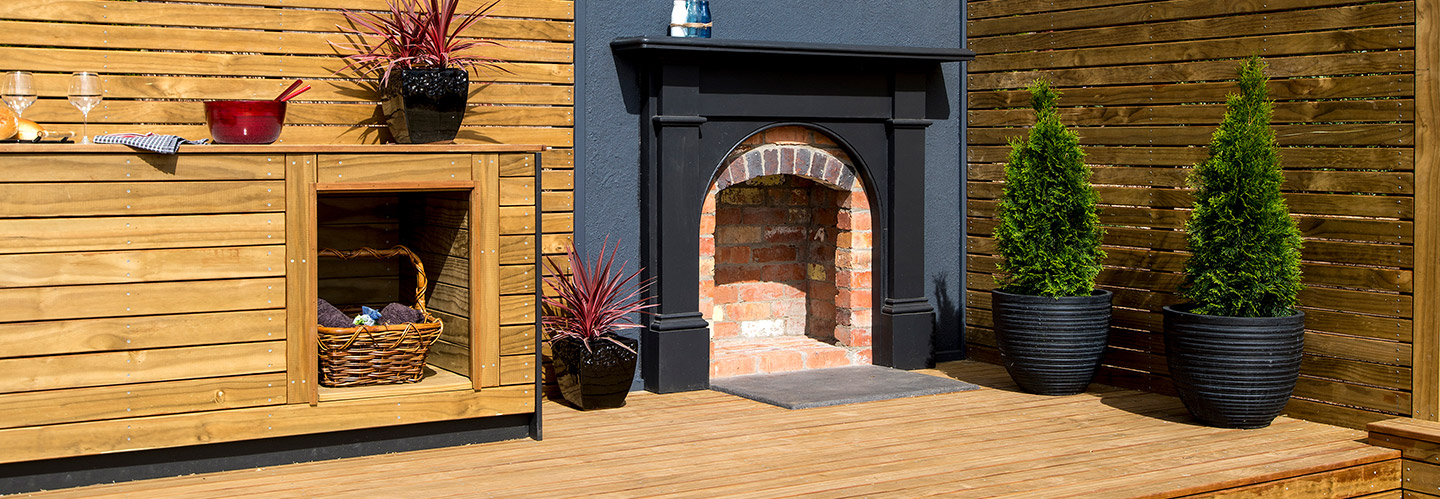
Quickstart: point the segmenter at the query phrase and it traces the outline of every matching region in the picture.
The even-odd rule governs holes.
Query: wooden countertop
[[[182,145],[179,149],[179,155],[196,154],[262,154],[295,153],[309,154],[318,153],[493,153],[536,152],[546,150],[546,146],[536,145],[487,144],[272,144],[250,145]],[[93,154],[102,153],[125,154],[157,154],[127,146],[111,144],[64,144],[52,143],[30,144],[0,144],[0,154],[73,154],[78,153]]]

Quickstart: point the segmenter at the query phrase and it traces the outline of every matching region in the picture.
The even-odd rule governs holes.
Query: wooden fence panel
[[[1178,291],[1186,255],[1183,231],[1192,198],[1187,179],[1191,166],[1204,159],[1210,135],[1223,117],[1225,96],[1235,91],[1235,73],[1241,58],[1258,53],[1266,58],[1286,181],[1282,189],[1305,238],[1302,304],[1308,315],[1306,357],[1290,413],[1297,416],[1356,427],[1370,421],[1420,412],[1427,400],[1419,387],[1434,365],[1422,365],[1416,326],[1427,305],[1416,295],[1424,269],[1416,267],[1419,226],[1427,224],[1417,142],[1427,109],[1417,93],[1416,59],[1425,29],[1417,28],[1417,1],[1283,0],[1251,4],[1197,0],[1128,1],[1084,0],[1057,2],[984,0],[969,2],[969,46],[980,54],[970,68],[967,206],[967,338],[973,358],[997,361],[988,296],[998,260],[992,234],[1010,138],[1026,135],[1033,120],[1024,86],[1037,78],[1048,78],[1061,93],[1062,120],[1079,134],[1100,192],[1107,258],[1098,286],[1116,292],[1113,330],[1101,381],[1170,394],[1159,308],[1183,301]]]
[[[65,101],[70,71],[100,72],[106,97],[90,116],[92,134],[137,131],[176,134],[190,138],[207,137],[201,102],[207,99],[269,99],[295,78],[304,78],[315,87],[292,102],[280,143],[379,143],[391,140],[380,115],[375,79],[346,71],[334,43],[350,43],[336,25],[348,25],[342,10],[384,11],[385,2],[243,0],[197,3],[178,3],[155,0],[16,0],[0,4],[0,32],[6,32],[6,45],[0,48],[0,71],[34,71],[40,99],[25,115],[52,130],[80,130],[81,114]],[[526,143],[568,148],[573,144],[574,2],[569,0],[506,0],[462,35],[498,41],[500,45],[479,47],[474,54],[503,61],[500,69],[482,69],[472,75],[471,102],[458,143]],[[478,0],[462,2],[472,7],[482,5]]]

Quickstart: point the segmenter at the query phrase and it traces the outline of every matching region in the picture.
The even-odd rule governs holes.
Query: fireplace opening
[[[711,326],[711,378],[871,364],[872,280],[871,262],[873,239],[869,197],[844,151],[821,132],[800,126],[785,126],[754,134],[728,155],[709,189],[700,214],[699,310]]]

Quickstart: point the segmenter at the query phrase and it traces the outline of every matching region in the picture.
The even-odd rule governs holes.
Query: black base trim
[[[890,333],[873,337],[873,364],[904,370],[922,369],[934,366],[932,339],[934,319],[934,313],[918,313],[894,314],[884,311],[877,317],[881,330]]]
[[[533,415],[523,414],[297,436],[57,459],[0,465],[0,495],[67,488],[104,483],[119,482],[317,461],[527,438],[530,434]]]
[[[682,330],[658,331],[652,328],[643,330],[641,334],[641,368],[646,390],[656,393],[671,393],[709,389],[710,351],[710,332],[708,328]]]

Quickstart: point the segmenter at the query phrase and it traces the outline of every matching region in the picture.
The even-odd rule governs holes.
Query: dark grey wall
[[[611,54],[609,41],[621,37],[665,35],[672,0],[578,1],[577,6],[577,210],[581,217],[576,220],[577,244],[593,253],[607,237],[624,243],[620,259],[639,263],[640,217],[639,165],[640,149],[637,90],[633,67]],[[842,2],[827,0],[711,0],[714,38],[779,41],[936,47],[962,47],[962,2],[958,0],[906,0],[902,2]],[[946,64],[943,71],[950,109],[949,118],[930,126],[927,137],[927,291],[938,313],[936,349],[942,360],[959,357],[964,290],[961,261],[962,227],[962,196],[961,125],[963,121],[960,64]]]

